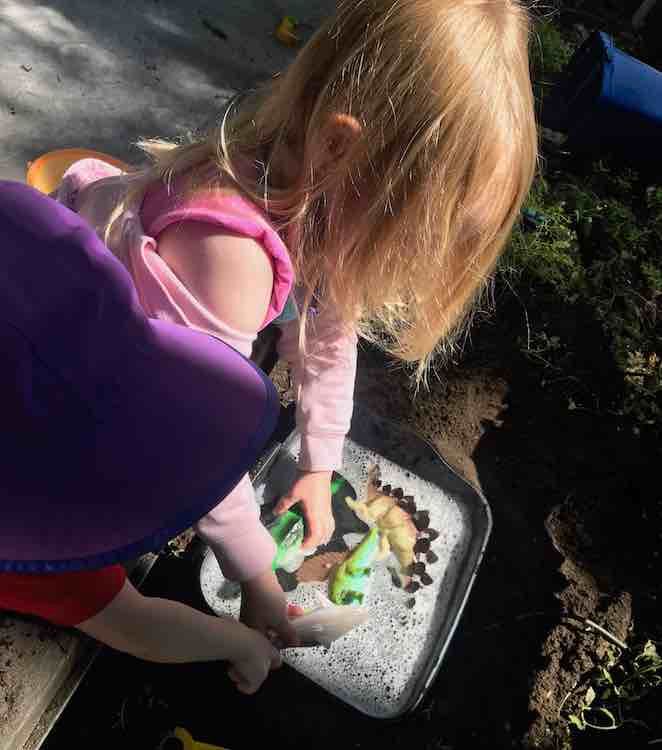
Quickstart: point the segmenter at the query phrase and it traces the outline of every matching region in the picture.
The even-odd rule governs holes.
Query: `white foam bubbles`
[[[402,488],[407,495],[413,495],[418,509],[429,511],[431,526],[442,533],[430,546],[438,558],[434,564],[427,563],[425,568],[434,581],[416,591],[414,609],[407,608],[412,596],[394,585],[386,563],[377,564],[366,603],[370,611],[370,620],[334,643],[330,648],[291,649],[285,653],[285,662],[330,692],[370,716],[386,718],[396,715],[406,708],[419,684],[418,680],[427,667],[446,620],[447,605],[465,555],[471,532],[469,520],[462,507],[439,488],[417,477],[411,472],[346,440],[342,473],[355,488],[359,497],[364,497],[370,468],[375,464],[380,467],[382,483]],[[225,585],[213,555],[209,554],[204,562],[201,575],[201,587],[206,601],[217,613],[239,616],[240,599]],[[266,487],[258,488],[258,496],[269,501],[289,479],[281,474],[292,471],[295,464],[290,460],[274,464]],[[327,584],[300,584],[287,598],[307,610],[318,606],[317,592],[327,595]]]

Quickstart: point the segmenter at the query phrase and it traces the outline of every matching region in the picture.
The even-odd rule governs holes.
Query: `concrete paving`
[[[177,137],[212,124],[222,111],[223,104],[234,91],[247,89],[284,68],[295,53],[276,40],[272,32],[284,14],[294,15],[303,25],[304,38],[334,6],[333,0],[93,0],[0,0],[0,178],[23,179],[26,163],[44,151],[71,146],[96,148],[130,161],[136,154],[129,145],[141,136]]]
[[[139,157],[131,145],[139,136],[181,137],[214,124],[222,112],[224,103],[235,91],[247,89],[283,69],[296,53],[275,40],[273,32],[282,15],[294,15],[303,25],[304,39],[334,7],[334,0],[139,0],[0,0],[0,179],[23,179],[27,163],[42,153],[56,148],[83,147],[101,150],[131,162]],[[90,651],[78,636],[0,613],[0,750],[19,750],[38,747],[89,659]]]

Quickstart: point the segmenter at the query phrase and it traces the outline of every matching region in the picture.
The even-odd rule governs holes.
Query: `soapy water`
[[[403,488],[405,494],[413,496],[418,510],[427,510],[430,515],[430,526],[441,533],[430,547],[439,558],[433,563],[426,563],[426,570],[432,578],[432,583],[419,589],[414,596],[394,586],[388,560],[375,565],[370,588],[365,604],[370,611],[370,619],[325,649],[321,647],[287,650],[284,654],[285,662],[331,693],[368,715],[380,718],[394,717],[406,709],[420,685],[421,676],[427,672],[437,642],[442,636],[449,600],[457,581],[471,535],[470,520],[467,511],[440,488],[416,476],[412,472],[346,439],[342,473],[354,487],[360,500],[365,497],[370,467],[379,466],[383,483]],[[238,587],[223,578],[212,553],[205,557],[200,577],[203,596],[215,613],[238,617],[240,606]],[[269,472],[266,483],[255,488],[259,503],[271,503],[287,490],[296,470],[296,455],[299,445],[294,444],[289,455],[281,456]],[[290,602],[307,609],[319,607],[319,594],[328,596],[328,582],[300,584],[287,595]],[[413,597],[415,603],[412,609],[408,607]]]

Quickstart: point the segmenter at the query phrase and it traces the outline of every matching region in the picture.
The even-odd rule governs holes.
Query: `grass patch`
[[[515,231],[498,273],[526,304],[531,324],[526,350],[534,340],[537,361],[553,366],[560,375],[577,376],[569,353],[583,346],[581,327],[556,329],[554,319],[545,314],[543,299],[556,298],[565,308],[566,315],[576,314],[578,320],[588,314],[601,330],[617,371],[613,374],[620,384],[618,398],[602,403],[601,408],[632,420],[635,431],[644,427],[662,432],[662,261],[659,254],[662,243],[662,186],[644,184],[637,173],[629,169],[614,169],[599,161],[583,175],[561,172],[537,178],[527,202],[528,215],[537,217],[534,226],[525,219]],[[590,371],[583,375],[589,382],[593,376]],[[586,381],[586,392],[591,391],[591,383]]]

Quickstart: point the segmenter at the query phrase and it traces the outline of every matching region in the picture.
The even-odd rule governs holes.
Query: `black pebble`
[[[412,515],[417,512],[417,508],[413,496],[404,496],[403,501],[406,505],[406,510]]]
[[[420,589],[420,585],[418,582],[412,581],[405,587],[405,591],[412,594],[419,590]]]
[[[377,479],[376,478],[373,482],[374,487],[376,488],[380,488],[382,483],[381,484],[381,480]]]
[[[424,574],[426,569],[425,568],[425,564],[422,562],[416,562],[412,567],[412,573],[415,575],[420,576]]]
[[[430,549],[430,539],[418,539],[414,547],[414,552],[419,553],[427,553]]]
[[[408,599],[406,603],[407,608],[409,609],[413,609],[413,606],[414,608],[416,602],[415,598],[411,597],[413,598]]]
[[[382,493],[386,495],[390,495],[391,493],[391,485],[389,484],[382,486]]]
[[[433,580],[429,574],[425,573],[421,576],[421,581],[423,585],[428,586],[433,583]]]
[[[438,561],[438,557],[433,551],[429,551],[426,556],[427,562],[432,564],[437,562]]]
[[[439,531],[436,530],[432,528],[427,528],[426,532],[430,540],[434,540],[438,538],[439,536]]]
[[[417,529],[421,531],[429,527],[430,520],[429,511],[418,511],[413,517],[413,521]]]
[[[393,489],[392,494],[392,495],[398,499],[402,499],[404,495],[404,493],[402,489],[398,487],[398,488]]]

